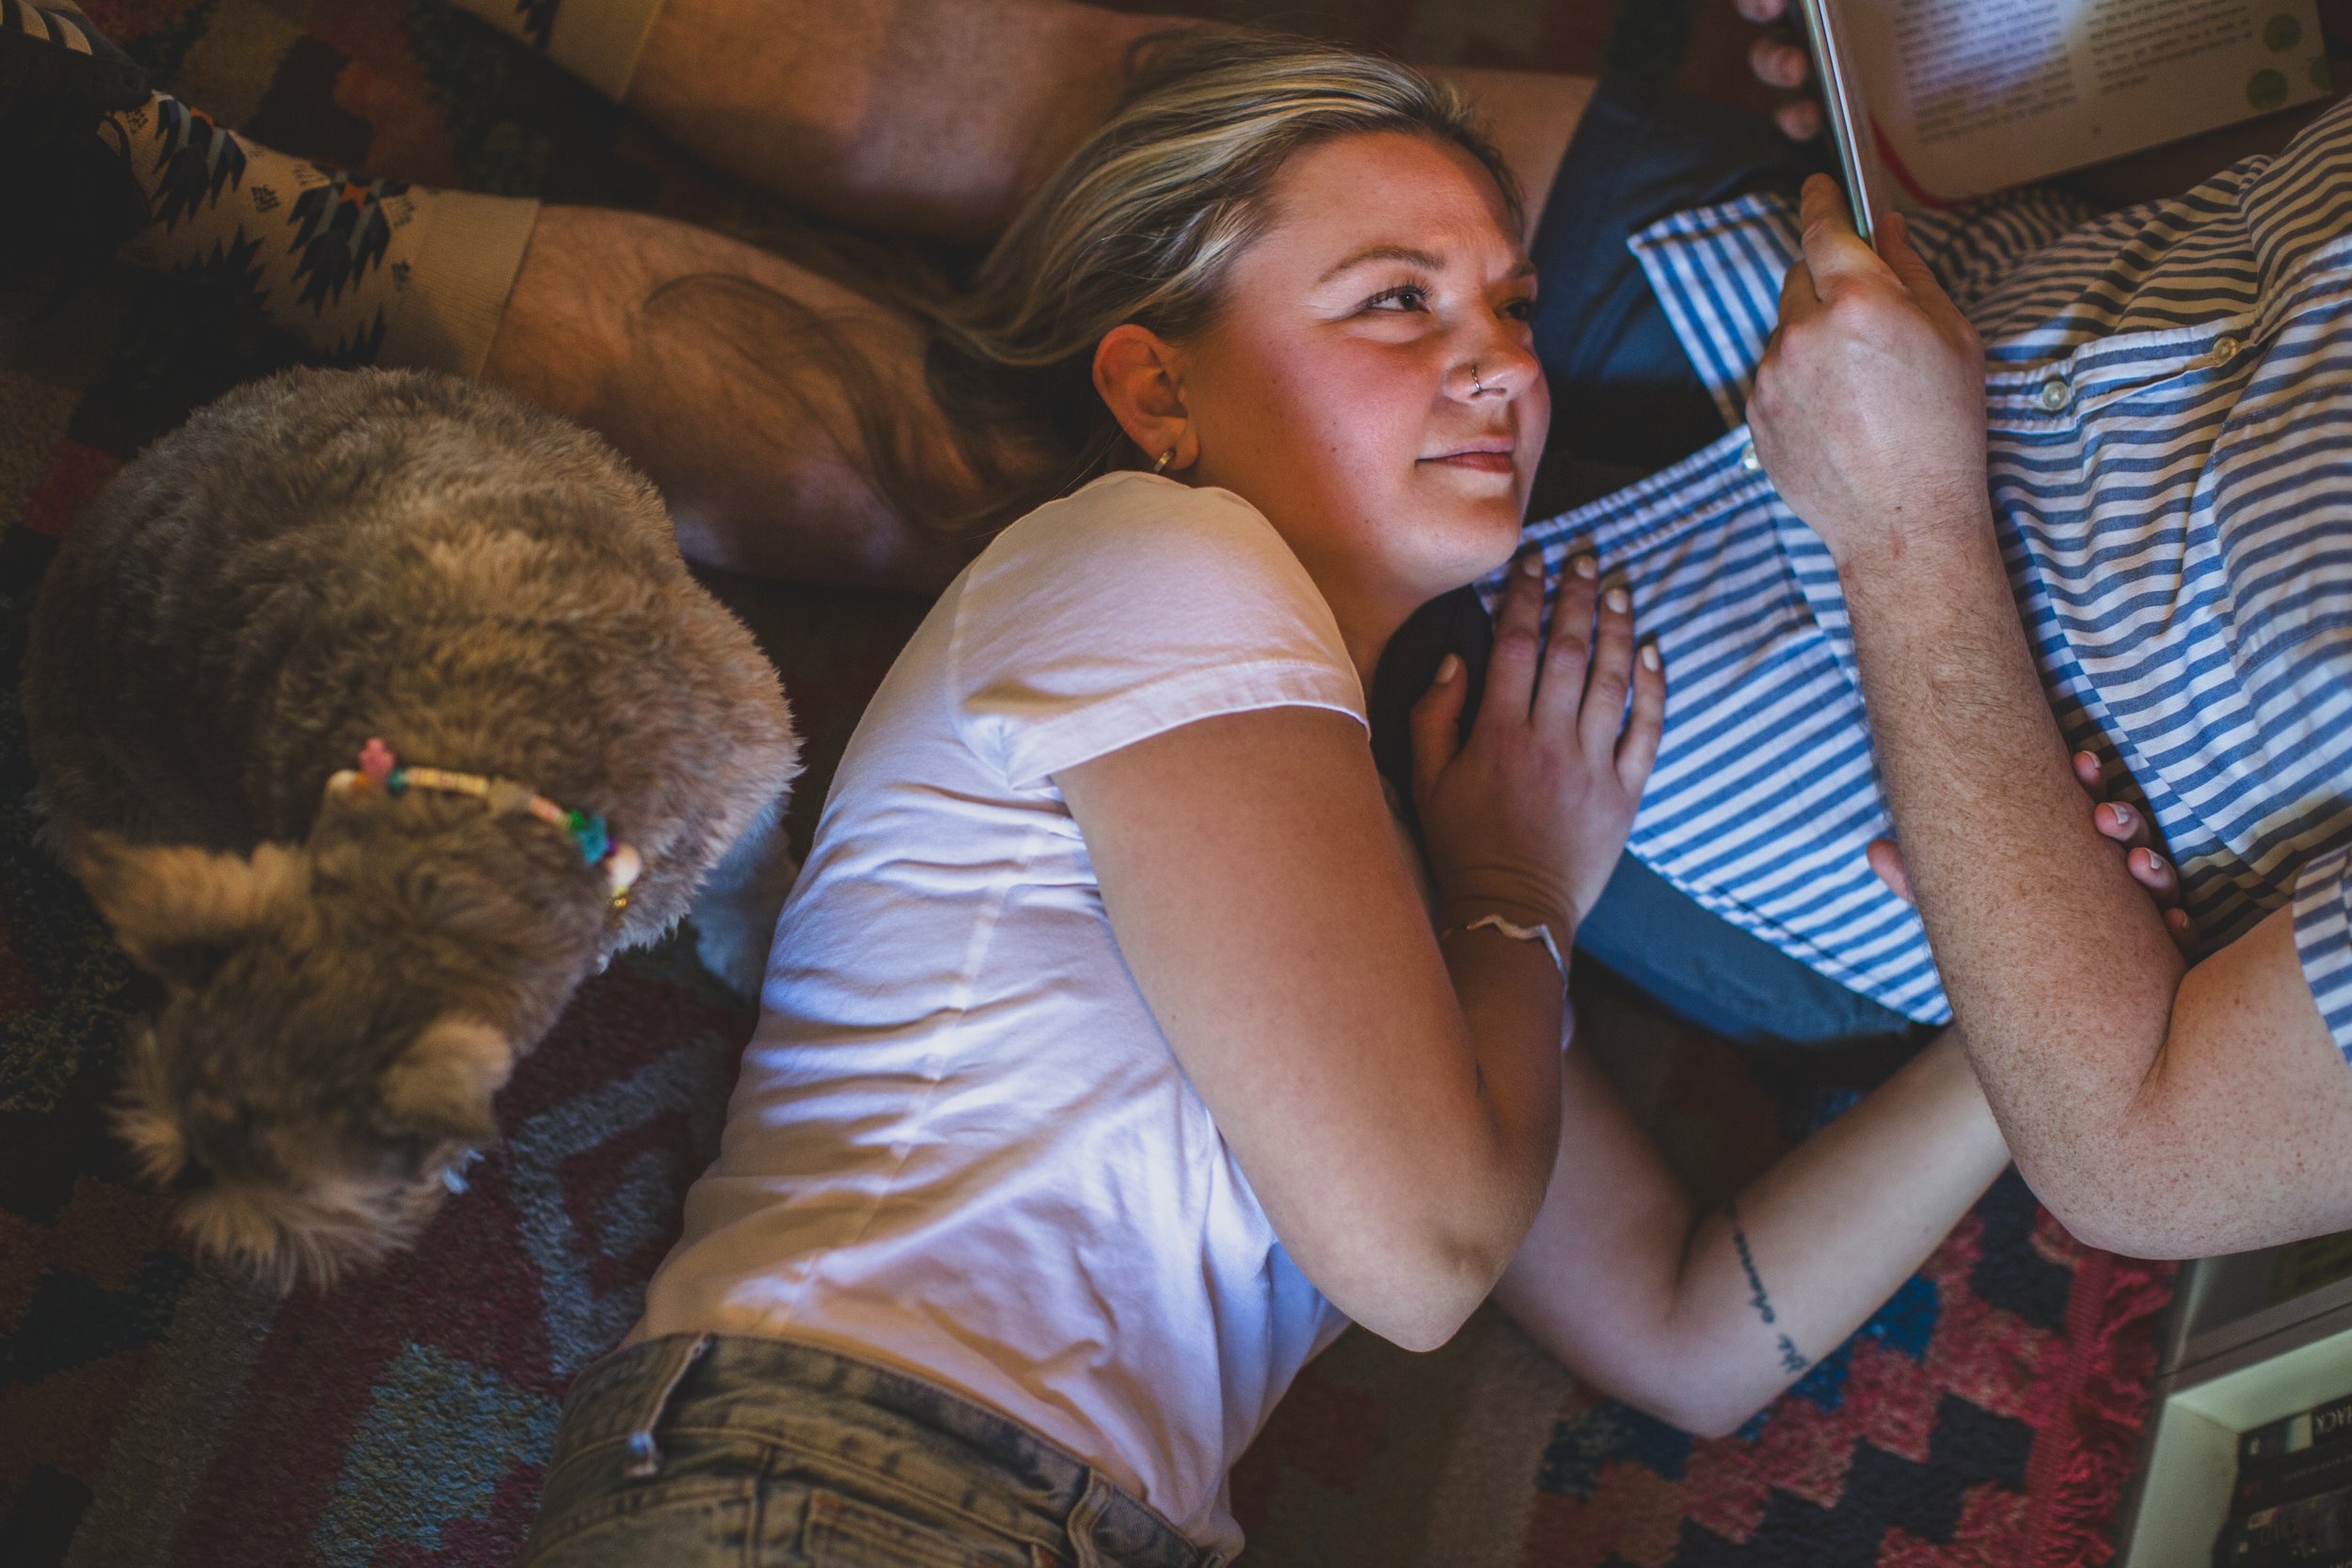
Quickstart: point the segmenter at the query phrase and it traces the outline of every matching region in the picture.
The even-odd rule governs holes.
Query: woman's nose
[[[1541,373],[1539,362],[1530,348],[1514,334],[1500,330],[1478,334],[1476,341],[1463,344],[1464,361],[1448,382],[1454,395],[1467,401],[1507,400],[1522,394]]]

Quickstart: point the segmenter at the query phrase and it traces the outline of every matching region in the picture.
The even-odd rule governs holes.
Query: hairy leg
[[[826,217],[873,230],[975,244],[993,236],[1019,204],[1107,116],[1125,80],[1128,51],[1138,38],[1193,24],[1177,18],[1130,16],[1056,0],[666,0],[641,54],[625,101],[649,122],[718,169]]]
[[[603,209],[551,207],[542,213],[483,371],[485,378],[600,431],[651,476],[669,500],[684,552],[709,564],[794,581],[935,591],[961,566],[969,550],[929,540],[907,524],[869,479],[871,465],[836,353],[847,348],[896,406],[911,414],[910,437],[947,487],[968,483],[921,375],[922,336],[912,321],[755,247],[671,220]]]
[[[640,115],[714,167],[826,217],[879,231],[977,244],[994,236],[1017,208],[1107,117],[1126,82],[1131,51],[1140,38],[1204,24],[1170,17],[1129,16],[1063,0],[666,0],[645,41],[625,99]],[[1442,72],[1477,97],[1533,207],[1538,210],[1594,85],[1591,78],[1466,69]]]

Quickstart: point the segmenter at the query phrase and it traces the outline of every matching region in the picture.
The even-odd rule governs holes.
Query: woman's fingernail
[[[2162,856],[2152,850],[2145,850],[2149,873],[2160,875],[2167,869],[2166,863]]]
[[[1463,668],[1463,661],[1457,654],[1448,653],[1441,661],[1435,673],[1435,679],[1438,684],[1449,684],[1459,675]]]
[[[1662,668],[1661,657],[1656,644],[1646,642],[1641,645],[1638,656],[1643,666],[1646,669],[1655,672]]]
[[[1624,612],[1629,610],[1629,595],[1622,586],[1613,586],[1604,594],[1604,602],[1610,610],[1619,612]]]
[[[1532,577],[1540,577],[1544,570],[1542,557],[1537,553],[1532,553],[1521,557],[1518,569],[1524,575]]]
[[[1575,575],[1581,578],[1588,581],[1597,579],[1598,572],[1597,559],[1589,555],[1580,555],[1575,557],[1571,564]]]

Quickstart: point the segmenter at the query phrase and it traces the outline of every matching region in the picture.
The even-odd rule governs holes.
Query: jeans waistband
[[[616,1479],[647,1480],[661,1474],[663,1434],[690,1431],[767,1443],[836,1465],[853,1465],[1014,1532],[1066,1536],[1074,1560],[1120,1568],[1222,1568],[1222,1554],[1197,1546],[1147,1504],[1113,1485],[1090,1465],[1020,1423],[921,1378],[806,1343],[757,1336],[676,1335],[644,1342],[612,1354],[583,1371],[565,1400],[555,1463],[586,1449],[616,1444]]]

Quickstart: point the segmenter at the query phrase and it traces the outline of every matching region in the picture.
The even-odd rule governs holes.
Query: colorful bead
[[[613,841],[604,816],[568,810],[509,781],[426,767],[403,768],[381,737],[370,737],[359,752],[360,770],[341,769],[328,779],[327,791],[338,794],[375,784],[392,796],[403,795],[412,783],[421,788],[472,795],[501,814],[520,809],[572,835],[587,864],[603,866],[615,914],[627,906],[628,890],[643,869],[642,861],[632,847]]]

